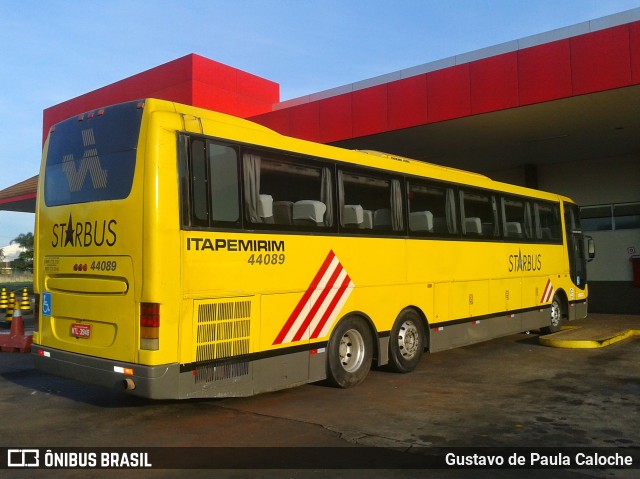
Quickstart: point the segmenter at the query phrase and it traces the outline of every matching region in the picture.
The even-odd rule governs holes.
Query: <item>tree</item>
[[[20,235],[10,242],[11,244],[16,243],[24,250],[19,253],[19,257],[12,262],[12,267],[17,270],[22,271],[29,271],[33,270],[34,250],[34,238],[33,233],[25,233]]]

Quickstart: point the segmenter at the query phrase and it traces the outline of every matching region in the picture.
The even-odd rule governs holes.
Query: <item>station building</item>
[[[584,231],[596,240],[597,257],[589,266],[591,312],[640,313],[640,288],[634,285],[633,259],[640,255],[640,8],[624,12],[379,76],[298,98],[280,101],[277,83],[194,54],[186,56],[46,109],[43,116],[43,142],[51,125],[72,116],[118,102],[155,97],[223,112],[258,122],[282,134],[346,148],[376,150],[485,174],[494,179],[571,196],[582,208]],[[0,191],[0,210],[35,212],[37,176]]]

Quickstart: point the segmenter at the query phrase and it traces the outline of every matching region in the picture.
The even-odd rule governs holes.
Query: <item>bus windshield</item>
[[[136,151],[143,109],[138,108],[138,102],[130,102],[117,105],[67,120],[56,125],[51,133],[45,169],[44,199],[47,206],[55,206],[126,198],[131,190],[135,167]],[[85,121],[90,114],[92,118],[91,122]]]

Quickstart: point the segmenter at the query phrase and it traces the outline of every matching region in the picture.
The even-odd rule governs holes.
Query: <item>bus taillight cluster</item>
[[[140,303],[140,348],[147,350],[159,350],[160,305],[158,303]]]

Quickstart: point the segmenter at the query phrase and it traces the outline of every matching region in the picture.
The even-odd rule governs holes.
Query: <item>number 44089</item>
[[[252,265],[282,265],[285,261],[285,254],[281,253],[280,254],[274,253],[272,254],[251,254],[247,262]]]
[[[93,271],[115,271],[117,267],[117,262],[115,261],[93,261],[90,268]]]

